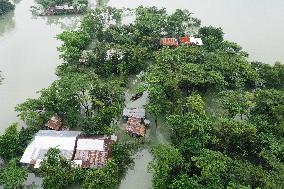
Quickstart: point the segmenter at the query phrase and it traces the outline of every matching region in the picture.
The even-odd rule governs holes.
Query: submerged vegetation
[[[153,175],[153,189],[216,188],[283,188],[284,164],[283,154],[284,94],[283,90],[284,78],[284,66],[279,63],[272,66],[257,62],[248,62],[248,55],[238,44],[224,40],[222,28],[200,27],[200,20],[194,18],[188,10],[177,10],[169,15],[166,10],[153,7],[139,7],[135,9],[118,9],[104,6],[91,11],[83,19],[80,27],[76,30],[63,32],[57,36],[64,43],[58,48],[64,63],[58,66],[56,73],[58,77],[48,88],[39,91],[39,98],[29,99],[16,107],[20,117],[28,126],[17,132],[17,125],[10,126],[0,138],[0,156],[7,162],[20,156],[36,131],[43,129],[48,119],[55,114],[62,117],[65,129],[82,130],[85,135],[106,135],[119,132],[118,124],[124,104],[124,93],[131,76],[142,73],[142,84],[136,92],[147,91],[149,95],[149,102],[146,106],[146,110],[155,120],[155,126],[150,129],[164,126],[159,124],[158,118],[163,118],[171,127],[171,143],[166,145],[153,145],[150,150],[154,158],[149,167]],[[43,185],[44,189],[67,188],[73,185],[79,185],[84,188],[115,189],[133,162],[132,155],[137,147],[136,143],[121,140],[111,148],[112,156],[104,167],[95,169],[84,169],[72,166],[71,162],[60,156],[58,149],[50,149],[41,165],[39,173],[44,179]],[[203,38],[204,46],[181,45],[176,47],[162,47],[159,38],[166,36],[171,37],[190,35]],[[10,165],[20,174],[25,175],[24,170],[16,163]],[[124,24],[126,16],[136,17],[132,23]],[[4,173],[0,175],[10,175],[9,168],[4,168]],[[2,181],[6,188],[8,181]]]
[[[0,0],[0,16],[1,16],[12,10],[14,10],[15,7],[10,1],[6,0]]]

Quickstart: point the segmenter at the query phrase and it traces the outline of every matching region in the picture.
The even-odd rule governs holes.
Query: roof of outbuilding
[[[143,108],[125,108],[123,111],[123,116],[137,118],[143,118],[144,120],[145,116],[145,109]]]
[[[45,126],[51,129],[59,131],[62,126],[62,120],[59,116],[55,115],[46,123],[46,124]]]

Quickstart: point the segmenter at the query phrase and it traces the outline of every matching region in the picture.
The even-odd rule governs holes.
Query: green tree
[[[18,157],[19,147],[20,149],[18,142],[19,137],[19,133],[17,130],[18,125],[19,124],[15,123],[13,124],[7,128],[2,136],[0,136],[0,157],[4,159],[5,161],[9,161],[10,159]]]
[[[39,172],[40,174],[43,178],[43,182],[42,187],[45,189],[58,189],[69,188],[67,187],[73,184],[80,184],[83,180],[84,171],[79,167],[72,167],[71,161],[66,159],[60,155],[60,150],[56,148],[50,148],[44,158],[40,165]]]
[[[87,171],[85,181],[84,179],[83,188],[86,189],[114,189],[119,185],[120,181],[118,166],[113,160],[108,160],[107,164],[104,167],[96,169],[91,169]]]
[[[253,67],[254,67],[259,74],[261,79],[262,79],[262,87],[269,89],[280,89],[280,90],[284,88],[284,65],[279,62],[276,62],[273,66],[268,64],[266,64],[259,62],[252,62]]]
[[[14,10],[15,6],[15,5],[12,4],[12,3],[7,0],[0,0],[0,16],[1,16],[12,10]]]
[[[13,159],[8,162],[8,163],[4,168],[0,168],[0,186],[3,185],[4,189],[14,189],[23,188],[23,185],[26,180],[28,176],[28,171],[27,169],[20,166],[19,163],[17,159]]]
[[[152,148],[151,149],[151,153],[153,154],[154,158],[152,162],[150,164],[150,169],[153,173],[153,188],[156,189],[168,188],[174,178],[175,178],[179,175],[186,170],[187,166],[188,166],[185,161],[178,149],[175,149],[174,147],[167,145],[159,145]]]
[[[243,116],[247,116],[248,118],[251,109],[253,108],[255,104],[254,101],[254,94],[249,92],[239,91],[225,91],[220,94],[220,96],[221,96],[219,100],[221,104],[221,107],[227,111],[229,116],[229,117],[234,118],[235,116],[240,115],[242,120]]]

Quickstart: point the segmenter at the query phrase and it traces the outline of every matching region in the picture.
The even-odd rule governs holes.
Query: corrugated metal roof
[[[43,136],[58,137],[78,137],[76,136],[80,135],[81,132],[79,131],[59,131],[45,130],[41,130],[37,132],[35,136]]]
[[[49,148],[57,148],[61,151],[61,155],[68,159],[71,159],[73,155],[76,141],[76,139],[80,134],[82,132],[76,131],[60,131],[44,130],[40,130],[35,136],[33,140],[28,146],[25,151],[20,161],[21,163],[25,163],[29,164],[35,160],[41,160],[47,152]]]
[[[77,142],[77,150],[94,150],[103,151],[104,149],[104,142],[105,142],[104,140],[94,139],[79,139]]]
[[[146,130],[145,125],[141,123],[141,119],[134,118],[130,117],[132,118],[128,118],[128,119],[125,129],[128,134],[138,136],[145,136]]]
[[[101,137],[97,136],[96,137],[84,138],[79,138],[77,142],[77,146],[76,153],[74,159],[78,164],[78,160],[82,160],[81,161],[80,163],[83,168],[90,168],[88,167],[94,168],[103,166],[105,164],[109,157],[109,147],[110,143],[114,142],[118,139],[114,136],[105,136]],[[111,140],[114,139],[116,139],[115,140]]]
[[[143,108],[125,108],[123,111],[123,116],[129,117],[140,118],[145,118],[145,109]]]

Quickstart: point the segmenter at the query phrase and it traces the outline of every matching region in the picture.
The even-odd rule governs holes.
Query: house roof
[[[160,43],[161,45],[168,46],[178,46],[178,40],[175,38],[161,38]]]
[[[116,141],[116,137],[112,136],[95,136],[97,137],[79,138],[77,142],[77,147],[74,159],[74,163],[77,165],[81,165],[84,168],[90,168],[88,167],[94,168],[99,167],[104,165],[108,159],[110,155],[110,144]]]
[[[62,127],[62,120],[59,116],[55,115],[46,123],[46,124],[45,126],[49,128],[57,131],[61,129],[60,128]]]
[[[73,155],[76,141],[76,139],[80,134],[82,132],[76,131],[62,131],[44,130],[40,130],[35,136],[31,143],[29,144],[24,153],[20,161],[22,163],[32,164],[36,163],[36,161],[42,160],[47,152],[49,148],[57,148],[59,149],[62,156],[68,159],[71,159]]]
[[[128,118],[128,119],[125,129],[127,133],[132,134],[136,134],[138,136],[145,136],[146,131],[145,126],[145,125],[141,123],[141,119],[133,118]]]
[[[123,111],[123,116],[137,118],[143,118],[144,120],[145,116],[145,109],[143,108],[125,108]]]

